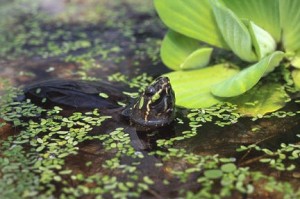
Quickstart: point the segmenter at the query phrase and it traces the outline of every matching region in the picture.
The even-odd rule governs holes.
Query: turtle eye
[[[152,86],[148,86],[150,87],[147,87],[145,91],[145,95],[149,96],[153,96],[156,92],[156,89]]]

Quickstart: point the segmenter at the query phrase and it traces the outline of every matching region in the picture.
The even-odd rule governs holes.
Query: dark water
[[[143,181],[143,176],[147,176],[155,182],[148,189],[140,193],[140,198],[174,198],[186,196],[179,191],[186,191],[190,190],[196,192],[201,189],[201,185],[196,181],[204,172],[195,172],[189,175],[185,181],[181,181],[172,171],[184,171],[191,168],[191,164],[180,157],[174,157],[166,160],[161,156],[152,153],[158,151],[167,152],[169,148],[178,149],[184,149],[186,152],[201,156],[212,156],[219,153],[219,157],[234,158],[237,165],[243,167],[249,167],[254,171],[260,171],[269,176],[273,176],[280,181],[290,181],[294,187],[299,186],[299,159],[291,160],[298,167],[290,172],[278,171],[258,161],[266,156],[262,153],[251,149],[241,153],[235,150],[241,146],[254,144],[273,150],[279,149],[281,143],[299,143],[299,138],[295,135],[300,134],[300,120],[299,115],[281,118],[276,117],[259,119],[253,122],[251,118],[239,118],[237,123],[221,127],[211,122],[204,123],[195,130],[195,134],[189,138],[175,141],[168,145],[160,145],[158,140],[170,140],[182,136],[183,132],[192,130],[188,116],[190,110],[178,108],[177,119],[168,127],[150,132],[138,132],[126,119],[121,117],[119,110],[109,114],[113,118],[106,121],[99,127],[94,127],[88,135],[102,135],[109,134],[117,128],[123,128],[125,133],[130,136],[130,144],[137,154],[142,154],[145,158],[134,158],[130,156],[123,155],[119,157],[120,165],[132,165],[137,162],[137,173],[123,173],[121,169],[112,169],[101,166],[108,160],[113,159],[116,155],[116,150],[107,150],[101,140],[86,140],[79,144],[78,154],[66,156],[63,169],[73,170],[73,174],[82,174],[87,177],[96,174],[116,176],[120,182],[134,181],[138,183]],[[79,59],[68,61],[67,56],[71,55],[77,58],[90,52],[86,49],[80,49],[45,58],[38,55],[38,51],[45,50],[38,46],[27,44],[20,47],[26,50],[33,52],[34,56],[21,55],[9,60],[2,56],[0,77],[9,81],[11,85],[19,87],[43,80],[57,78],[69,79],[94,78],[106,80],[108,76],[117,73],[125,74],[129,80],[144,73],[154,78],[169,71],[161,62],[159,58],[159,44],[165,32],[165,28],[158,19],[152,8],[149,12],[131,11],[135,8],[129,3],[125,3],[126,11],[119,10],[117,6],[113,9],[126,13],[117,19],[113,25],[102,22],[93,24],[74,22],[61,25],[53,22],[42,23],[40,29],[48,34],[41,46],[45,45],[50,42],[60,44],[64,42],[75,41],[82,38],[77,33],[82,32],[87,40],[93,41],[91,47],[93,49],[100,45],[95,39],[101,38],[101,49],[110,49],[117,46],[122,50],[108,53],[108,58],[101,54],[96,53],[91,55],[97,66],[85,70]],[[10,125],[0,128],[0,138],[5,141],[9,135],[18,135],[21,130]],[[264,190],[250,198],[280,198],[276,192],[272,195]],[[68,175],[62,177],[70,186],[77,187],[80,182]],[[299,104],[291,102],[283,109],[290,111],[299,111]],[[51,35],[57,34],[57,29],[72,35],[67,39],[60,35],[51,40]],[[59,182],[53,182],[56,188],[55,195],[59,196],[62,191],[63,183]],[[90,183],[84,182],[83,185],[90,188],[99,186],[96,182]],[[245,195],[233,192],[233,198],[247,198]],[[67,110],[67,115],[81,110]],[[82,198],[93,198],[93,196],[82,194]],[[112,194],[104,193],[105,198],[111,198]],[[129,88],[130,91],[136,91],[138,88]],[[138,179],[130,178],[134,175],[138,175]],[[85,164],[89,162],[93,163],[89,167]],[[21,23],[28,20],[20,18]],[[147,54],[147,50],[154,51]],[[125,58],[119,61],[120,56]],[[153,47],[148,48],[151,43]],[[120,24],[116,22],[120,19]],[[165,179],[169,183],[164,183]],[[11,50],[11,54],[15,51]]]

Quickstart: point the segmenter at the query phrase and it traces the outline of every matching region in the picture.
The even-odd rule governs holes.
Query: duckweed
[[[292,171],[296,169],[297,168],[296,164],[290,162],[290,161],[299,159],[300,155],[300,145],[298,144],[288,144],[282,143],[278,149],[274,150],[262,147],[256,144],[252,144],[248,146],[241,145],[236,151],[240,152],[252,150],[262,153],[261,157],[254,159],[252,162],[251,159],[247,161],[250,165],[251,164],[258,161],[264,164],[268,164],[271,168],[274,168],[280,171]]]
[[[226,126],[231,125],[237,122],[241,115],[237,113],[235,113],[235,110],[238,110],[236,106],[229,103],[225,103],[223,104],[219,104],[209,108],[197,109],[191,109],[187,114],[188,124],[190,128],[189,130],[186,130],[180,133],[182,134],[169,139],[161,139],[157,140],[157,145],[160,147],[164,146],[165,147],[169,147],[173,146],[175,142],[181,141],[186,139],[190,139],[198,134],[198,129],[202,127],[205,123],[212,123],[212,122],[216,125],[222,127]],[[184,121],[178,117],[176,121],[178,125],[184,125]]]
[[[11,89],[5,96],[1,96],[0,117],[5,121],[1,125],[9,124],[16,128],[16,134],[1,141],[0,172],[0,198],[50,198],[54,197],[65,198],[91,197],[98,198],[110,197],[115,198],[139,198],[142,194],[152,189],[157,180],[148,175],[144,174],[140,167],[148,157],[159,159],[153,165],[158,169],[164,170],[168,179],[161,179],[164,186],[173,188],[172,182],[176,180],[182,183],[191,183],[190,179],[197,179],[192,182],[200,188],[192,192],[188,190],[178,190],[178,197],[187,198],[215,198],[228,197],[237,192],[247,196],[256,190],[257,183],[267,192],[277,191],[290,198],[297,198],[300,194],[300,190],[294,190],[290,184],[278,182],[273,178],[251,170],[247,167],[237,166],[235,158],[228,158],[215,155],[201,155],[193,153],[182,148],[176,148],[176,144],[191,139],[199,133],[202,126],[211,123],[221,127],[234,124],[242,117],[237,113],[234,105],[227,103],[204,109],[184,110],[189,113],[176,117],[176,124],[180,127],[187,124],[188,128],[173,137],[155,140],[157,148],[150,153],[143,151],[137,151],[132,145],[132,141],[125,128],[117,128],[105,133],[90,134],[92,130],[111,120],[111,116],[106,116],[96,109],[86,113],[76,112],[68,116],[62,116],[63,108],[55,107],[51,110],[46,110],[34,105],[29,101],[21,102],[12,101],[22,93],[15,89]],[[105,64],[121,64],[126,59],[128,48],[133,55],[132,64],[138,66],[144,61],[151,61],[152,66],[160,63],[158,46],[161,42],[161,38],[147,38],[142,42],[133,35],[147,33],[147,24],[151,24],[157,19],[145,19],[138,30],[134,30],[133,23],[127,16],[123,8],[113,13],[96,5],[94,9],[100,9],[95,12],[88,9],[87,13],[101,13],[101,15],[89,16],[86,25],[72,25],[71,17],[64,13],[57,18],[65,19],[63,23],[55,24],[49,15],[38,11],[38,6],[23,0],[30,9],[25,9],[18,0],[13,4],[18,5],[14,10],[17,15],[14,20],[6,20],[11,15],[5,15],[0,20],[1,27],[8,30],[3,32],[0,37],[1,44],[0,57],[8,59],[37,57],[42,60],[52,58],[68,63],[73,63],[79,66],[78,71],[69,73],[83,79],[96,80],[103,78],[89,76],[91,71],[102,69]],[[298,144],[282,144],[276,151],[256,145],[240,146],[239,151],[255,150],[262,153],[261,163],[281,171],[291,171],[297,169],[297,165],[290,162],[299,158],[300,150]],[[91,174],[83,173],[67,168],[67,159],[77,157],[81,149],[81,144],[89,141],[99,141],[107,157],[99,164],[89,160],[83,164],[91,170],[96,166],[101,171]],[[132,79],[122,73],[115,73],[109,76],[107,80],[125,83],[131,88],[135,88],[138,92],[125,93],[134,98],[154,79],[145,73],[140,73]],[[296,116],[295,112],[278,111],[268,115],[258,116],[252,120],[274,117],[280,118]],[[281,70],[287,74],[285,78],[287,82],[286,87],[287,91],[295,91],[286,71]],[[136,8],[129,8],[140,10],[142,5],[150,9],[147,3],[143,2]],[[55,72],[55,68],[50,66],[44,71],[48,73]],[[118,35],[118,39],[114,40],[104,35]],[[108,6],[116,6],[121,1],[112,1]],[[34,75],[25,71],[19,74],[30,77]],[[98,93],[102,98],[110,97],[105,93]],[[99,27],[96,21],[103,21],[103,26]],[[75,20],[81,21],[82,17],[76,15]],[[123,160],[130,159],[129,163]],[[159,23],[154,23],[157,28]],[[258,131],[255,127],[252,131]]]
[[[63,185],[60,193],[61,198],[80,197],[84,195],[96,196],[100,198],[105,194],[111,194],[115,198],[139,197],[141,193],[148,190],[155,182],[151,177],[142,174],[138,167],[146,156],[133,148],[129,134],[121,127],[115,129],[107,134],[89,135],[90,131],[96,126],[101,126],[103,122],[112,119],[108,116],[102,116],[98,109],[86,113],[76,112],[67,117],[62,116],[60,107],[55,106],[53,110],[43,110],[38,114],[47,114],[46,118],[34,118],[29,121],[19,135],[11,137],[6,141],[2,142],[3,156],[0,160],[2,176],[0,183],[0,188],[4,190],[8,185],[13,186],[14,182],[22,186],[21,190],[10,193],[3,191],[1,195],[10,197],[24,195],[28,197],[38,196],[47,197],[57,193],[53,183],[59,183]],[[248,183],[250,179],[260,180],[267,179],[268,183],[277,183],[276,186],[281,187],[280,191],[284,191],[286,187],[263,175],[251,172],[246,168],[236,166],[234,158],[227,158],[215,156],[203,156],[188,152],[184,149],[179,149],[172,147],[174,143],[185,139],[189,139],[197,133],[196,129],[201,127],[201,124],[220,118],[222,114],[229,114],[223,111],[216,109],[191,110],[187,115],[191,130],[182,132],[182,136],[157,141],[158,146],[169,146],[164,150],[157,150],[149,153],[159,158],[163,161],[154,165],[159,168],[163,167],[172,176],[179,179],[183,183],[187,182],[191,176],[197,176],[197,182],[202,188],[194,193],[181,190],[181,195],[188,197],[228,197],[235,191],[245,194],[251,194],[255,190],[254,185]],[[79,149],[78,145],[87,140],[100,140],[105,150],[114,155],[104,161],[100,166],[104,169],[122,173],[122,181],[119,175],[108,175],[100,174],[86,175],[81,173],[75,174],[72,170],[64,168],[66,157],[77,154]],[[166,167],[167,163],[180,160],[181,168]],[[29,106],[30,102],[21,105],[20,115],[14,116],[21,119],[23,111],[34,105]],[[292,157],[297,158],[299,155],[298,151],[289,149],[284,150],[292,154],[283,158]],[[134,158],[131,163],[124,164],[121,159],[125,157]],[[162,183],[166,186],[172,186],[166,178]],[[84,164],[88,167],[93,167],[93,162],[90,161]],[[76,183],[72,187],[68,183],[68,178]],[[274,155],[270,150],[260,149],[265,152]],[[96,185],[90,187],[84,186],[87,183]],[[25,181],[30,189],[23,186]],[[186,119],[180,119],[181,123],[185,123]],[[242,146],[244,151],[250,147]],[[217,183],[221,185],[216,192]],[[293,194],[292,189],[286,194]],[[283,149],[289,146],[284,144]],[[26,175],[22,176],[25,172],[31,176]]]
[[[99,97],[100,96],[104,98],[108,98],[109,96],[105,93],[99,93]]]
[[[142,73],[142,74],[135,77],[131,79],[127,76],[121,73],[117,73],[110,75],[108,78],[109,81],[121,82],[126,84],[130,86],[130,88],[137,88],[139,92],[142,92],[146,87],[147,86],[153,81],[153,77],[150,76],[145,73]],[[130,93],[126,93],[124,94],[129,94],[130,96]],[[136,95],[138,95],[137,93]]]

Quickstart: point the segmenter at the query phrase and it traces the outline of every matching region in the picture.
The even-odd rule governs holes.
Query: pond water
[[[1,20],[2,29],[0,57],[1,116],[3,124],[0,130],[2,152],[0,156],[0,198],[184,198],[271,198],[296,197],[300,195],[299,184],[300,173],[299,166],[300,144],[300,132],[299,103],[293,99],[285,108],[274,113],[258,118],[242,117],[236,111],[236,106],[229,104],[217,105],[209,108],[190,110],[178,107],[175,121],[167,127],[147,132],[138,131],[120,116],[120,112],[106,113],[100,110],[86,110],[55,107],[47,110],[41,109],[29,102],[15,102],[11,100],[19,92],[14,88],[47,79],[60,78],[67,79],[104,80],[120,86],[131,96],[136,96],[155,78],[169,71],[161,62],[159,55],[159,48],[166,29],[155,13],[151,0],[114,0],[62,1],[58,4],[48,1],[17,0],[0,3]]]

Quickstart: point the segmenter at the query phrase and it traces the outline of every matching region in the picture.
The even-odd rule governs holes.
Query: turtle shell
[[[91,109],[95,108],[102,109],[111,109],[120,108],[120,102],[124,103],[128,103],[129,98],[122,93],[121,88],[106,82],[95,81],[69,80],[55,79],[42,82],[35,83],[24,88],[25,97],[31,99],[31,101],[35,103],[40,105],[47,106],[60,105],[73,108],[82,108]]]

